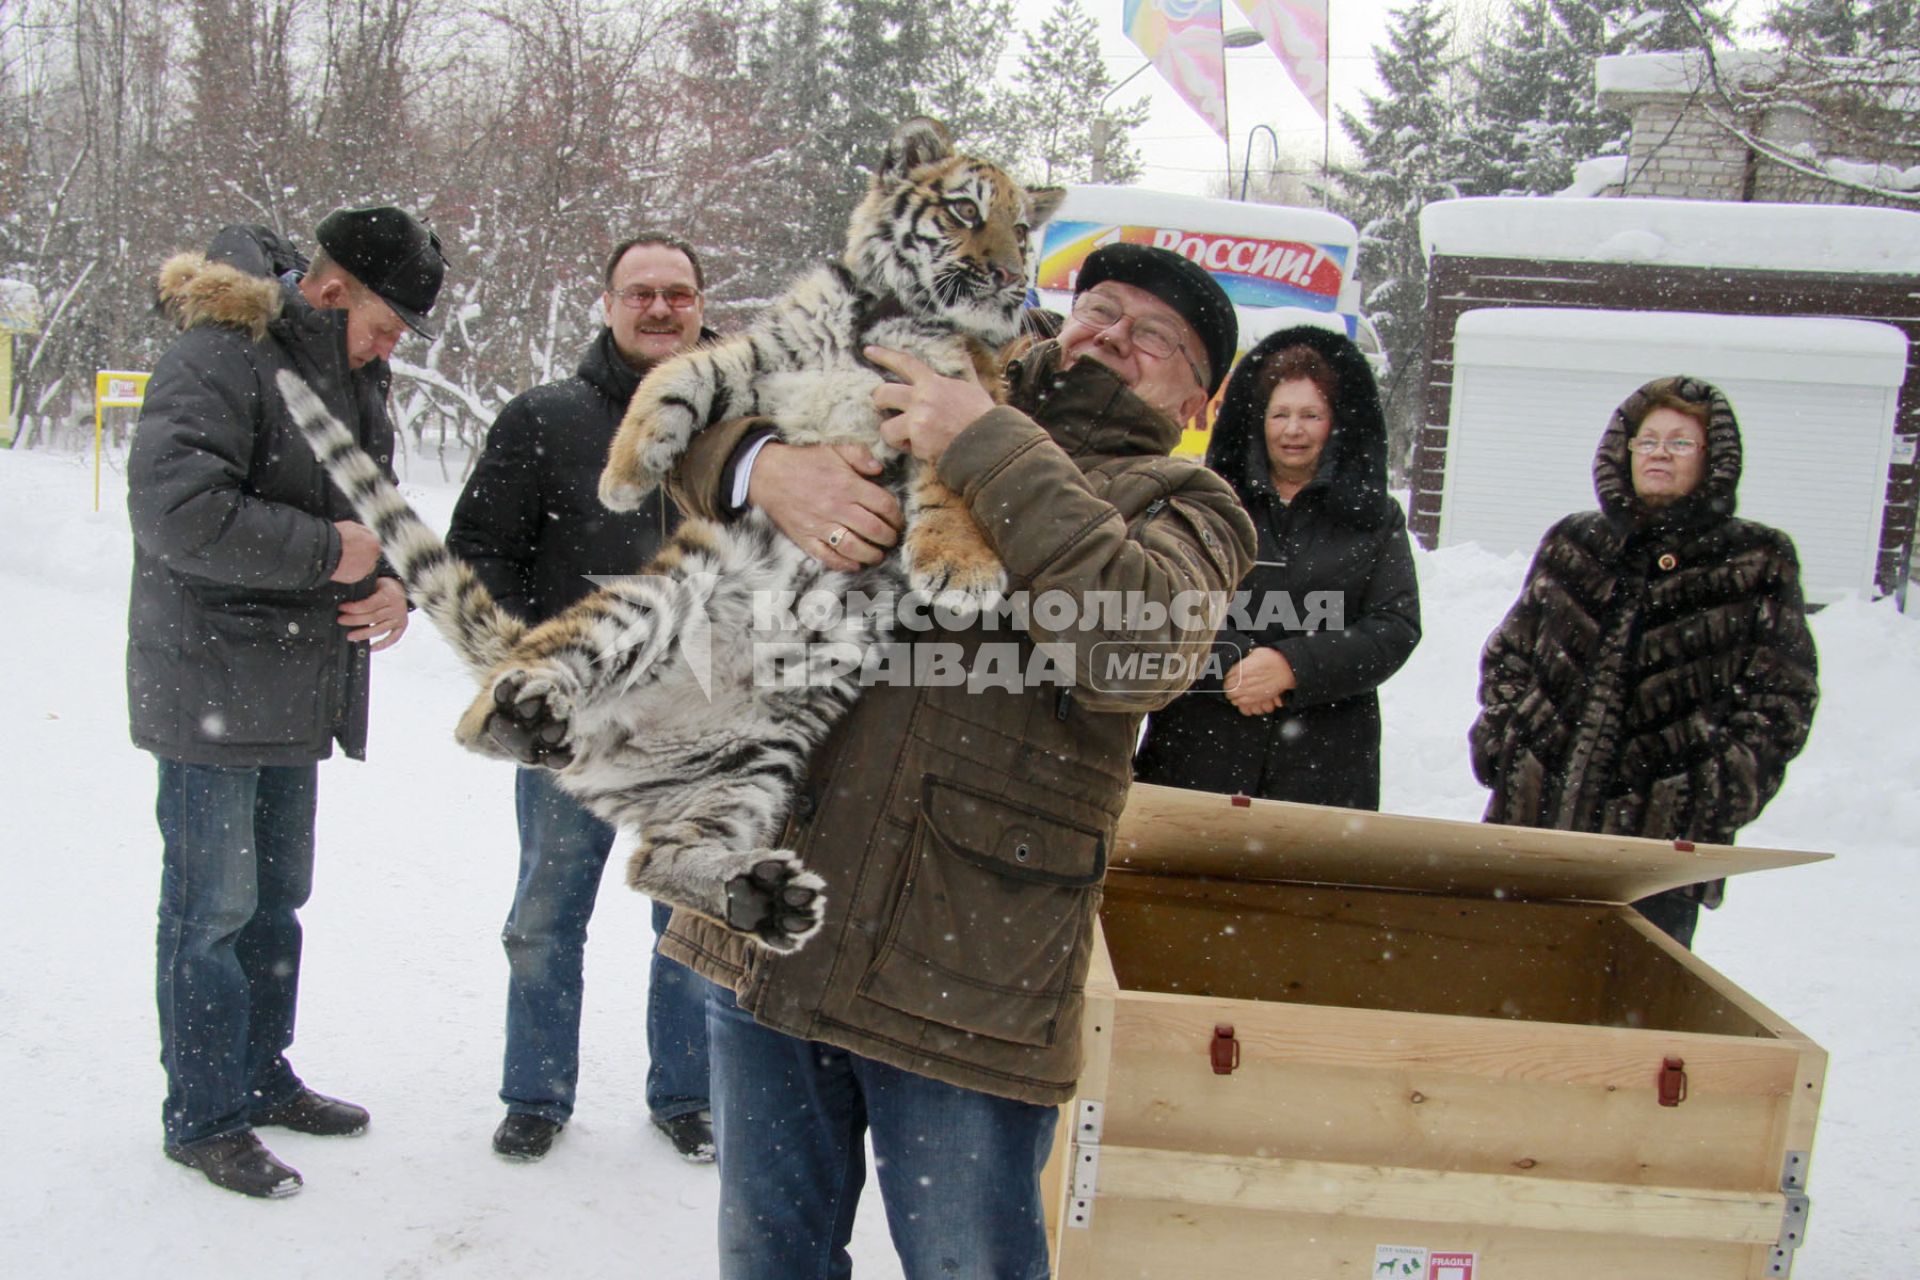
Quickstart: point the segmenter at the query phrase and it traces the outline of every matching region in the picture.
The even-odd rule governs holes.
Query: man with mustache
[[[593,589],[589,576],[640,573],[678,519],[662,493],[631,514],[610,513],[597,499],[597,483],[613,435],[639,380],[658,362],[715,335],[704,328],[703,271],[694,247],[667,233],[649,231],[617,245],[606,265],[601,303],[605,323],[571,377],[526,391],[501,412],[454,514],[446,543],[471,564],[501,605],[534,625],[557,615]],[[577,1077],[585,936],[615,832],[555,785],[551,772],[523,767],[515,784],[521,854],[515,898],[501,938],[511,965],[501,1099],[509,1111],[492,1138],[495,1152],[510,1160],[541,1159],[572,1115]],[[684,1158],[700,1164],[714,1159],[708,1103],[703,984],[684,967],[656,955],[649,986],[647,1103],[652,1120]],[[656,903],[653,925],[663,931],[669,911]]]

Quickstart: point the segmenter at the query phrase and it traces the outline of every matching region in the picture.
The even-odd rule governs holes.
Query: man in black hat
[[[339,210],[320,223],[313,262],[265,227],[227,227],[204,254],[178,254],[160,270],[159,303],[183,332],[155,366],[128,463],[129,511],[135,540],[127,673],[132,740],[158,759],[158,819],[164,850],[157,951],[157,1002],[168,1091],[163,1110],[166,1154],[221,1187],[259,1197],[297,1192],[302,1179],[262,1146],[253,1128],[274,1125],[316,1135],[356,1135],[369,1124],[366,1110],[309,1090],[284,1057],[293,1035],[301,946],[298,912],[311,891],[318,764],[337,742],[350,758],[365,758],[370,653],[395,644],[407,628],[406,596],[379,558],[379,542],[329,481],[278,395],[276,374],[298,372],[390,475],[395,433],[387,412],[390,352],[409,326],[423,333],[445,269],[437,238],[400,209]]]
[[[791,954],[754,949],[709,921],[678,911],[660,950],[708,978],[711,1079],[719,1159],[721,1280],[845,1275],[867,1141],[906,1275],[958,1274],[1039,1280],[1049,1273],[1039,1175],[1078,1071],[1091,926],[1142,716],[1183,691],[1255,549],[1254,529],[1229,486],[1197,462],[1167,456],[1222,379],[1236,347],[1234,312],[1217,282],[1178,254],[1141,245],[1097,250],[1057,341],[1038,344],[1009,369],[1003,406],[970,377],[944,378],[913,357],[872,347],[866,356],[899,378],[873,391],[887,440],[931,465],[993,547],[1018,597],[1007,612],[967,626],[935,609],[905,617],[896,635],[914,648],[891,672],[928,673],[921,683],[883,679],[868,688],[814,757],[779,842],[826,880],[827,913],[819,934]],[[801,547],[840,569],[878,561],[897,538],[898,510],[869,457],[766,443],[750,466],[751,423],[722,424],[697,434],[669,488],[689,512],[725,519],[737,486]]]

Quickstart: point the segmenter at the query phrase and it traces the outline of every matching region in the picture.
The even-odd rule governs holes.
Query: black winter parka
[[[183,332],[154,367],[128,461],[128,504],[134,544],[127,671],[131,736],[135,744],[167,759],[229,766],[287,766],[322,760],[336,741],[350,757],[365,755],[369,696],[369,645],[349,642],[336,616],[342,603],[371,593],[376,575],[348,585],[329,581],[342,553],[335,521],[356,519],[348,500],[333,486],[288,414],[273,379],[283,369],[302,376],[390,477],[394,432],[386,407],[390,373],[384,360],[349,368],[345,311],[316,309],[280,274],[303,269],[306,261],[284,239],[262,227],[229,227],[203,255],[181,254],[162,267],[158,301]]]
[[[1231,483],[1251,516],[1259,536],[1258,560],[1241,584],[1234,611],[1216,639],[1211,669],[1189,693],[1153,716],[1135,766],[1139,780],[1201,790],[1361,809],[1379,808],[1381,723],[1376,689],[1411,656],[1421,633],[1417,582],[1403,512],[1387,492],[1387,429],[1373,377],[1362,353],[1342,335],[1312,326],[1274,333],[1247,355],[1230,380],[1207,454],[1207,464]],[[1337,376],[1333,426],[1315,477],[1289,504],[1280,500],[1271,483],[1259,373],[1261,362],[1294,345],[1310,345],[1327,357]],[[1288,659],[1298,682],[1278,710],[1265,716],[1243,716],[1225,696],[1219,677],[1257,646],[1271,646]]]
[[[638,574],[677,523],[677,513],[662,489],[654,491],[634,513],[614,513],[599,503],[598,484],[614,434],[641,377],[619,354],[610,330],[603,328],[570,377],[538,386],[518,396],[500,412],[452,516],[447,541],[450,550],[471,564],[500,605],[535,625],[554,616],[595,589],[587,575]]]

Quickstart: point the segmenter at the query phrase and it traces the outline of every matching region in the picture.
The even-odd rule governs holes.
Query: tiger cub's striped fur
[[[857,696],[862,659],[890,636],[905,566],[895,559],[854,574],[825,569],[751,510],[729,525],[690,519],[640,576],[618,579],[550,621],[530,629],[498,607],[470,569],[453,555],[298,377],[281,374],[280,390],[306,437],[421,606],[478,676],[484,689],[457,726],[456,739],[471,749],[554,770],[559,784],[601,818],[637,836],[627,881],[645,894],[711,917],[775,950],[793,950],[820,928],[827,887],[788,850],[773,847],[812,752]],[[857,359],[867,341],[909,351],[951,373],[967,365],[994,375],[990,349],[1015,335],[1025,287],[1026,230],[1053,210],[1059,193],[1027,194],[992,166],[956,157],[936,122],[903,125],[852,224],[846,266],[806,276],[747,337],[667,361],[640,387],[602,479],[603,498],[638,500],[623,471],[651,488],[708,419],[772,408],[789,440],[856,439],[886,456],[868,394],[881,377]],[[908,490],[910,566],[924,587],[968,592],[996,587],[1003,571],[961,507],[929,486],[931,471]],[[822,617],[754,605],[809,597],[846,604]],[[769,653],[799,655],[774,671]]]
[[[1057,189],[1027,190],[994,165],[955,153],[944,125],[922,117],[899,127],[851,224],[843,263],[819,268],[796,281],[744,335],[669,358],[642,380],[614,441],[600,484],[601,501],[614,510],[632,510],[669,474],[695,432],[720,420],[758,414],[772,418],[781,439],[794,444],[855,443],[889,464],[897,454],[879,435],[880,416],[869,397],[885,376],[861,356],[866,344],[909,352],[948,376],[972,369],[999,399],[998,350],[1017,336],[1026,293],[1030,231],[1052,215],[1064,193]],[[901,564],[914,590],[986,598],[1005,589],[1004,568],[958,499],[939,483],[932,467],[908,457],[901,496],[906,523],[901,543]]]
[[[310,443],[363,522],[373,529],[408,591],[478,677],[484,689],[456,726],[456,740],[473,750],[555,770],[557,783],[603,820],[634,833],[637,846],[628,866],[628,884],[651,897],[712,917],[776,950],[794,950],[818,929],[825,908],[824,883],[787,851],[772,847],[811,752],[857,695],[860,657],[891,632],[892,614],[882,606],[809,625],[799,619],[755,617],[758,592],[825,591],[843,600],[857,587],[880,602],[898,582],[897,568],[838,574],[810,559],[755,512],[729,526],[689,520],[643,575],[614,580],[564,613],[531,629],[499,607],[466,564],[453,556],[314,393],[295,374],[280,374],[280,392]],[[773,682],[753,668],[770,641],[792,643],[816,668]]]

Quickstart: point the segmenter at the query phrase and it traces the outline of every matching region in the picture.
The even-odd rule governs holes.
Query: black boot
[[[667,1119],[653,1118],[653,1125],[665,1134],[681,1157],[692,1163],[713,1163],[717,1157],[709,1110],[702,1110],[683,1114]]]
[[[169,1145],[164,1149],[168,1158],[200,1172],[214,1185],[245,1195],[264,1198],[281,1198],[295,1194],[303,1184],[300,1173],[276,1159],[250,1129],[180,1145]]]
[[[563,1127],[562,1123],[540,1115],[523,1113],[509,1113],[497,1128],[492,1139],[493,1150],[503,1158],[526,1162],[537,1161],[545,1156]]]
[[[293,1097],[275,1106],[254,1110],[249,1117],[254,1126],[277,1126],[316,1136],[352,1136],[365,1132],[371,1118],[367,1110],[356,1105],[320,1094],[303,1086]]]

